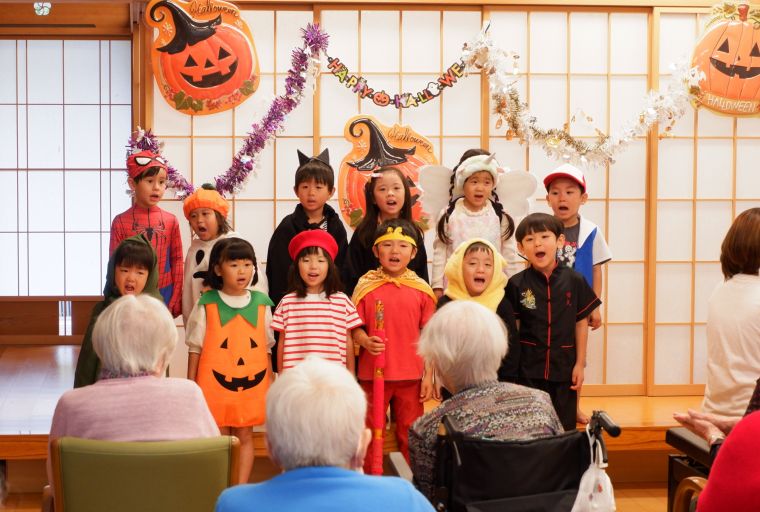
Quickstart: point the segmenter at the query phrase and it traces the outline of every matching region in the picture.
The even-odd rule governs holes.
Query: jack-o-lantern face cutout
[[[706,76],[700,83],[699,103],[711,109],[723,113],[735,115],[755,114],[760,112],[760,12],[753,10],[746,4],[735,5],[726,3],[714,9],[715,15],[709,23],[707,30],[695,47],[692,65],[698,67]]]
[[[149,24],[159,29],[159,37],[153,42],[152,57],[154,74],[165,98],[175,109],[192,114],[211,114],[237,106],[255,91],[259,83],[259,65],[250,31],[234,5],[218,0],[209,0],[215,16],[209,19],[209,9],[205,9],[198,19],[191,17],[182,6],[183,0],[153,0],[145,14]],[[195,3],[190,3],[190,12],[198,13],[201,9]]]
[[[254,387],[261,383],[266,375],[266,368],[256,373],[253,377],[249,377],[248,366],[245,360],[245,356],[239,350],[232,358],[234,361],[234,366],[222,373],[222,371],[212,370],[212,373],[218,383],[224,388],[230,391],[244,391]],[[224,350],[230,350],[229,345],[229,338],[226,338],[219,347]],[[251,351],[258,346],[253,339],[249,337],[250,347]],[[245,372],[246,375],[238,377],[231,376],[231,374]]]
[[[437,163],[431,142],[407,126],[386,127],[370,116],[357,116],[348,121],[344,130],[344,137],[354,145],[352,151],[343,158],[339,171],[338,194],[341,212],[346,222],[353,227],[357,226],[366,213],[365,186],[369,181],[373,172],[382,167],[392,166],[398,169],[404,176],[406,184],[410,189],[412,217],[424,230],[428,228],[432,212],[425,211],[420,192],[417,188],[419,168],[425,165]]]

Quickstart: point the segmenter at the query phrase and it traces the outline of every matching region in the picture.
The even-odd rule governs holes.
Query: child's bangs
[[[493,250],[487,245],[481,242],[475,242],[467,247],[465,251],[464,256],[466,256],[472,253],[479,252],[483,252],[493,256]]]
[[[301,259],[306,257],[315,255],[319,256],[323,256],[329,259],[332,259],[328,253],[321,247],[315,246],[309,246],[301,250],[297,256],[297,260],[301,260]]]
[[[113,257],[115,266],[134,267],[143,268],[150,271],[154,265],[154,254],[152,248],[145,244],[127,240],[122,243],[115,252]]]
[[[516,233],[517,242],[521,242],[527,235],[548,231],[558,237],[563,233],[564,229],[562,222],[553,216],[545,213],[534,213],[527,216],[518,226]]]
[[[334,172],[332,167],[318,160],[311,160],[298,169],[296,173],[296,186],[300,185],[301,183],[313,180],[318,184],[326,185],[331,190],[334,186]]]
[[[255,254],[251,245],[246,243],[235,242],[226,247],[220,256],[220,263],[227,261],[240,260],[250,260],[255,262]]]

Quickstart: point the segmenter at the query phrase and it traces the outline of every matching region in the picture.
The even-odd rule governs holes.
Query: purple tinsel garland
[[[253,124],[240,150],[234,157],[230,168],[223,174],[214,178],[216,189],[223,195],[233,195],[241,190],[248,176],[255,166],[254,162],[258,155],[282,127],[286,116],[299,105],[302,98],[310,59],[318,59],[320,54],[327,49],[329,36],[316,24],[308,24],[306,28],[301,30],[304,43],[303,48],[296,48],[292,54],[292,66],[285,81],[285,93],[275,98],[263,119]],[[147,149],[160,154],[161,145],[155,135],[149,130],[145,131],[139,130],[130,137],[128,145],[128,154]],[[168,185],[176,190],[178,198],[183,198],[192,193],[194,188],[177,169],[168,164]]]

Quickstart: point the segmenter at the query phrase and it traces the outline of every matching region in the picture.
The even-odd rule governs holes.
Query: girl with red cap
[[[285,295],[276,308],[271,325],[272,329],[282,332],[277,351],[278,368],[283,371],[293,367],[308,356],[312,355],[336,362],[354,371],[354,353],[351,331],[363,324],[351,300],[343,293],[339,273],[334,263],[338,250],[337,241],[328,233],[321,230],[307,230],[296,235],[289,244],[288,251],[292,261],[287,281],[289,293]]]

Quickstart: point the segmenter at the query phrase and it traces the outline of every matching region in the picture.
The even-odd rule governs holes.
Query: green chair
[[[238,482],[239,440],[232,435],[213,438],[173,441],[143,442],[122,442],[91,440],[68,437],[56,439],[51,444],[51,458],[53,478],[55,512],[153,512],[208,512],[213,510],[217,498],[224,489]]]

